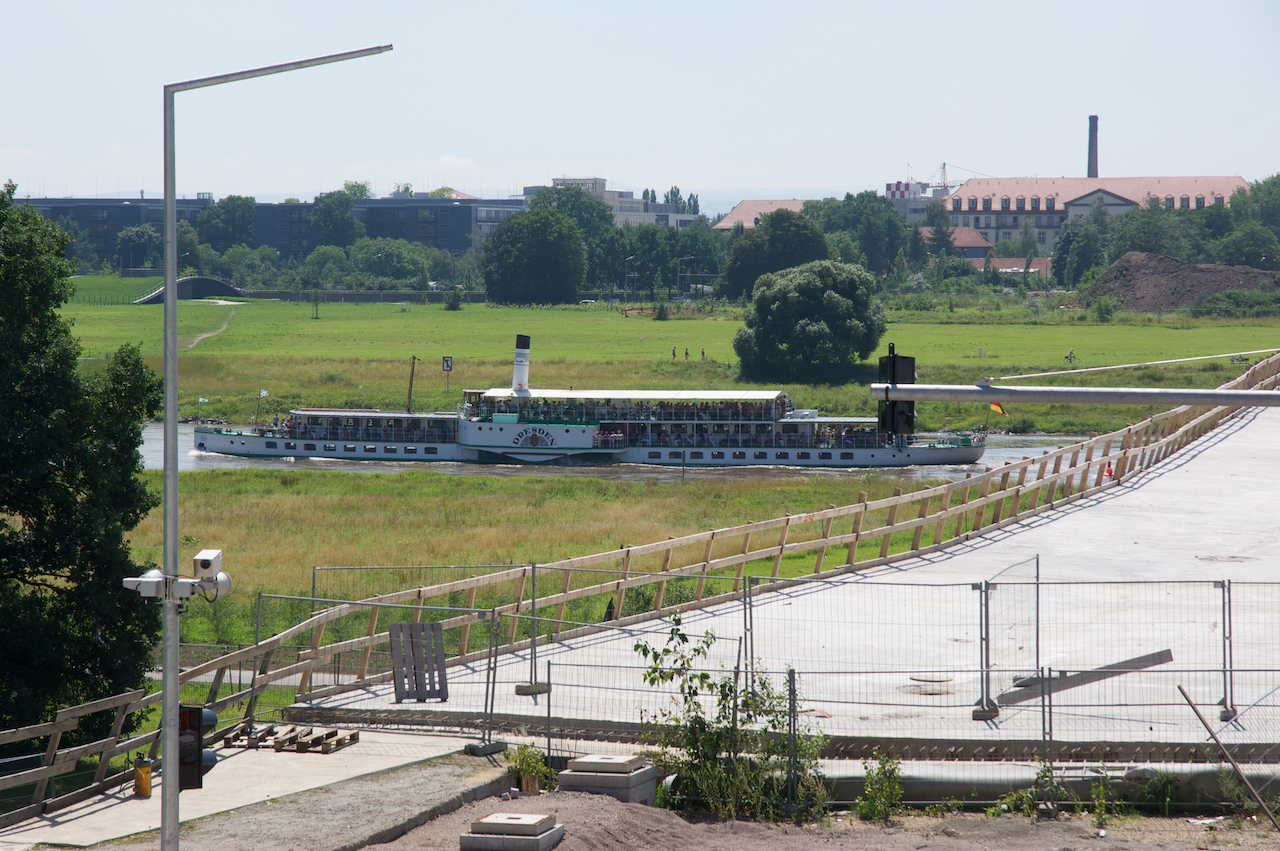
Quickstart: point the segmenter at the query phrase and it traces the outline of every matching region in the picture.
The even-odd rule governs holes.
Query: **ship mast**
[[[406,412],[408,413],[412,413],[412,399],[414,375],[417,360],[416,355],[411,355],[411,369],[409,382],[408,397]]]

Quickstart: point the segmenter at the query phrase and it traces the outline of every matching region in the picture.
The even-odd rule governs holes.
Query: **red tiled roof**
[[[1004,258],[992,257],[991,262],[996,271],[1006,274],[1022,273],[1026,266],[1026,258]],[[1031,261],[1031,272],[1047,278],[1051,273],[1051,258],[1036,258]],[[985,266],[985,258],[967,258],[979,270],[983,270]]]
[[[968,212],[967,198],[993,197],[992,211],[1000,212],[999,198],[1007,197],[1011,199],[1010,211],[1017,212],[1015,198],[1056,197],[1059,211],[1069,202],[1101,189],[1140,204],[1148,197],[1180,199],[1184,195],[1193,198],[1202,194],[1210,205],[1215,196],[1222,196],[1227,204],[1235,189],[1248,189],[1248,182],[1238,176],[1165,176],[1161,177],[1132,177],[1098,178],[1076,177],[1042,178],[974,178],[967,181],[944,200],[948,212],[952,212],[951,200],[959,198],[965,201],[963,212]],[[1029,205],[1022,212],[1031,211]]]
[[[744,200],[740,202],[718,223],[712,227],[718,230],[731,230],[737,222],[741,222],[746,230],[756,227],[755,220],[765,215],[774,212],[779,209],[785,209],[798,213],[802,211],[804,200],[792,199],[788,200]]]
[[[977,230],[970,227],[956,227],[951,229],[952,244],[957,248],[978,248],[989,249],[993,248],[992,243]],[[922,238],[927,242],[932,236],[932,227],[924,226],[920,228]]]

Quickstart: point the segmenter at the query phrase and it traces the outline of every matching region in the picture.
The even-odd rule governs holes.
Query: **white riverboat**
[[[243,430],[197,426],[194,437],[197,450],[249,457],[295,457],[395,461],[455,461],[508,464],[639,464],[698,467],[770,465],[823,468],[969,464],[980,460],[985,450],[985,433],[891,434],[878,427],[878,417],[820,416],[816,411],[796,409],[785,391],[623,391],[534,389],[529,386],[529,337],[518,335],[512,387],[466,391],[456,412],[417,413],[370,409],[294,409],[284,422]]]

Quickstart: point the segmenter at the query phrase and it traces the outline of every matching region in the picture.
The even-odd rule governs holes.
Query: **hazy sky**
[[[611,188],[664,191],[674,184],[701,196],[703,212],[723,212],[742,198],[809,198],[882,188],[886,181],[935,179],[944,160],[951,177],[1085,175],[1088,114],[1099,114],[1102,175],[1241,175],[1251,182],[1280,171],[1280,4],[1276,0],[1016,2],[670,2],[305,2],[0,2],[5,71],[0,76],[0,178],[19,183],[19,195],[159,197],[162,193],[162,84],[389,43],[392,53],[177,95],[177,193],[309,199],[350,179],[371,181],[379,195],[401,180],[421,189],[447,184],[475,195],[503,197],[558,176],[605,176]]]

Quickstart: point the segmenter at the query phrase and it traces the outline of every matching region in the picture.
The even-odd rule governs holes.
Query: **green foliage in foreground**
[[[674,685],[678,693],[674,709],[664,709],[644,719],[652,739],[670,750],[659,756],[662,775],[676,773],[676,782],[660,796],[659,803],[673,809],[707,808],[721,819],[751,818],[771,822],[786,814],[806,821],[823,812],[828,797],[816,770],[824,738],[799,729],[795,737],[795,777],[788,778],[790,718],[786,693],[777,689],[767,674],[756,674],[752,690],[738,670],[718,677],[701,668],[716,637],[709,631],[691,644],[678,614],[674,616],[666,645],[660,649],[638,639],[633,649],[649,665],[643,677],[652,688]],[[789,784],[794,782],[795,809],[788,813]],[[709,713],[702,702],[704,694],[714,699],[714,709]]]
[[[901,784],[901,762],[898,758],[883,754],[877,748],[873,753],[871,760],[864,760],[864,794],[857,799],[856,804],[858,815],[860,819],[888,824],[893,815],[901,811],[903,807],[903,790]]]

